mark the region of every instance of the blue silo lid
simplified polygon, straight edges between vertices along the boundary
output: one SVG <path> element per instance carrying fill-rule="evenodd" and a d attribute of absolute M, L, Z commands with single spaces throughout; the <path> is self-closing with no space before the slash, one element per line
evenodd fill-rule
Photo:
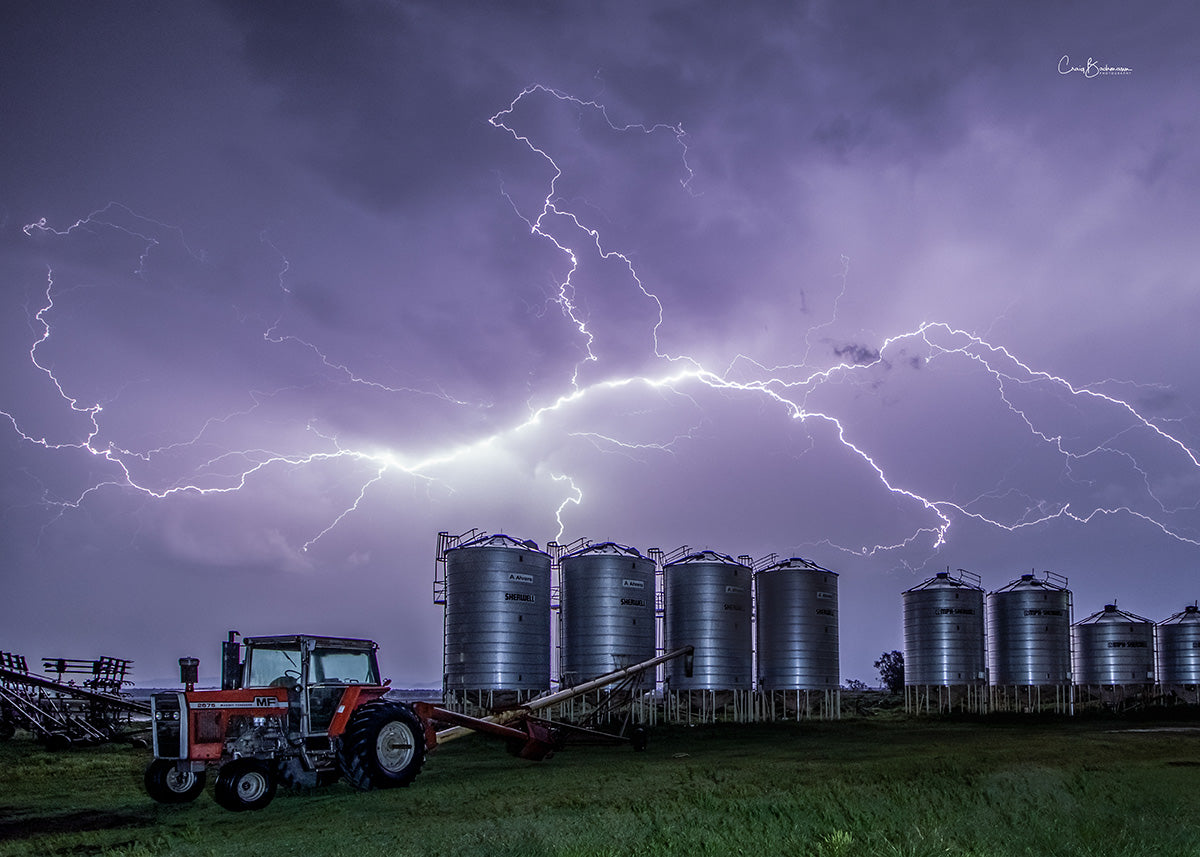
<path fill-rule="evenodd" d="M 762 570 L 760 573 L 768 573 L 780 570 L 797 570 L 812 571 L 836 575 L 839 573 L 823 567 L 807 559 L 800 557 L 792 557 L 788 559 L 780 561 Z"/>
<path fill-rule="evenodd" d="M 589 544 L 572 552 L 563 557 L 575 557 L 591 555 L 613 555 L 637 558 L 643 558 L 642 554 L 635 548 L 611 542 Z"/>
<path fill-rule="evenodd" d="M 667 565 L 671 566 L 688 564 L 711 563 L 717 563 L 741 566 L 746 567 L 743 563 L 738 562 L 731 557 L 711 550 L 705 550 L 693 553 Z"/>
<path fill-rule="evenodd" d="M 490 535 L 483 535 L 452 548 L 447 551 L 468 548 L 491 547 L 525 550 L 541 552 L 536 541 L 530 540 L 519 540 L 505 534 L 498 533 Z"/>

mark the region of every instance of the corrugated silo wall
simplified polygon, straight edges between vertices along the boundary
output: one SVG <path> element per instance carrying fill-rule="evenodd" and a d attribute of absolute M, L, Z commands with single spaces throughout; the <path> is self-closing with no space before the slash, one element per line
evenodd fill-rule
<path fill-rule="evenodd" d="M 655 566 L 653 561 L 636 555 L 614 552 L 584 552 L 561 559 L 562 587 L 562 683 L 568 686 L 614 670 L 652 659 L 655 653 Z"/>
<path fill-rule="evenodd" d="M 667 651 L 687 645 L 694 646 L 691 677 L 686 674 L 682 658 L 667 663 L 665 671 L 667 685 L 670 691 L 709 690 L 751 690 L 753 685 L 752 572 L 746 565 L 717 559 L 699 560 L 690 558 L 664 566 L 664 638 Z"/>
<path fill-rule="evenodd" d="M 1102 616 L 1100 621 L 1078 623 L 1072 628 L 1073 646 L 1074 681 L 1078 685 L 1146 685 L 1154 683 L 1154 623 L 1122 616 Z"/>
<path fill-rule="evenodd" d="M 1200 610 L 1193 604 L 1157 625 L 1157 682 L 1165 687 L 1200 687 Z"/>
<path fill-rule="evenodd" d="M 547 554 L 523 545 L 494 543 L 460 547 L 446 551 L 446 607 L 445 611 L 444 690 L 446 694 L 479 691 L 541 692 L 550 687 L 551 621 L 551 559 Z"/>
<path fill-rule="evenodd" d="M 827 569 L 802 567 L 782 563 L 755 573 L 758 653 L 758 682 L 761 690 L 821 690 L 839 688 L 840 676 L 838 597 L 838 574 Z"/>
<path fill-rule="evenodd" d="M 983 589 L 956 582 L 941 584 L 935 580 L 903 593 L 903 619 L 905 683 L 911 686 L 927 685 L 952 686 L 982 683 L 986 680 L 986 661 Z"/>
<path fill-rule="evenodd" d="M 1068 590 L 1035 582 L 1031 584 L 992 592 L 988 597 L 988 653 L 991 685 L 996 686 L 1063 686 L 1071 683 L 1070 640 L 1071 608 Z"/>

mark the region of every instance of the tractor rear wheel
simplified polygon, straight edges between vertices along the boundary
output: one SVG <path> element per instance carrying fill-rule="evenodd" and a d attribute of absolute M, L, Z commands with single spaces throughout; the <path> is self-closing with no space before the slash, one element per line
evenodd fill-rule
<path fill-rule="evenodd" d="M 230 811 L 238 811 L 262 809 L 270 803 L 276 793 L 277 783 L 268 766 L 259 760 L 251 758 L 238 758 L 221 766 L 214 789 L 214 798 L 219 805 Z"/>
<path fill-rule="evenodd" d="M 379 700 L 374 700 L 359 707 L 350 718 L 343 736 L 338 757 L 343 776 L 353 786 L 361 790 L 407 786 L 421 770 L 425 757 L 424 730 L 420 720 L 410 707 L 401 703 Z"/>
<path fill-rule="evenodd" d="M 145 788 L 152 799 L 160 803 L 169 804 L 185 803 L 194 800 L 203 790 L 205 783 L 205 772 L 178 771 L 175 761 L 164 759 L 155 759 L 147 768 L 144 775 Z"/>

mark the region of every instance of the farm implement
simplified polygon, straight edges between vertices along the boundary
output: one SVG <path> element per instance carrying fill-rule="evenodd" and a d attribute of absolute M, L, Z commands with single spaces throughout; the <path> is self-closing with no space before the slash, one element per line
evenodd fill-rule
<path fill-rule="evenodd" d="M 151 711 L 149 704 L 131 699 L 123 692 L 130 661 L 107 657 L 94 660 L 58 658 L 43 658 L 44 675 L 31 673 L 23 656 L 0 651 L 0 740 L 10 738 L 18 727 L 27 729 L 50 748 L 65 748 L 75 744 L 92 744 L 129 738 L 136 730 L 132 715 L 149 715 Z"/>
<path fill-rule="evenodd" d="M 644 731 L 634 730 L 626 737 L 542 719 L 536 713 L 599 688 L 630 681 L 663 662 L 692 653 L 689 646 L 480 719 L 425 702 L 409 704 L 387 698 L 388 684 L 380 681 L 374 641 L 301 635 L 244 638 L 239 644 L 233 631 L 223 646 L 221 690 L 194 690 L 199 662 L 193 658 L 180 658 L 182 691 L 157 693 L 151 698 L 154 758 L 144 774 L 149 796 L 162 803 L 184 803 L 195 799 L 204 788 L 209 770 L 215 771 L 214 799 L 231 811 L 262 809 L 272 800 L 279 784 L 310 787 L 342 778 L 359 790 L 408 786 L 423 767 L 427 753 L 448 740 L 477 732 L 504 740 L 511 754 L 529 760 L 544 760 L 560 747 L 569 733 L 579 733 L 631 741 L 636 748 L 644 747 Z"/>

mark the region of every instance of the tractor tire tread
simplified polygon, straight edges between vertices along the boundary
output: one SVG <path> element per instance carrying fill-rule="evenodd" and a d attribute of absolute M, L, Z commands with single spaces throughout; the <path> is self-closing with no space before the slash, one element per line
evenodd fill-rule
<path fill-rule="evenodd" d="M 420 720 L 410 707 L 402 703 L 379 699 L 365 703 L 354 712 L 341 739 L 338 757 L 342 775 L 351 786 L 360 790 L 383 788 L 404 787 L 410 784 L 420 771 L 425 761 L 424 730 Z M 376 746 L 380 731 L 391 722 L 399 720 L 412 732 L 413 756 L 400 772 L 392 773 L 382 768 L 378 763 Z"/>

